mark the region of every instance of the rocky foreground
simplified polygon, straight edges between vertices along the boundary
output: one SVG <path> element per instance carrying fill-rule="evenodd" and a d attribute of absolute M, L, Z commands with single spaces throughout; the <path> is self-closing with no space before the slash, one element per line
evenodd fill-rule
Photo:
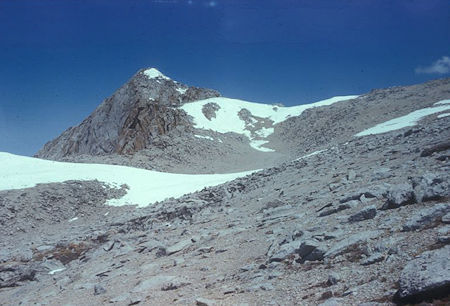
<path fill-rule="evenodd" d="M 200 305 L 224 305 L 237 304 L 260 305 L 371 305 L 412 304 L 424 302 L 442 305 L 450 303 L 450 179 L 450 118 L 431 115 L 415 127 L 378 135 L 353 137 L 322 147 L 324 151 L 261 171 L 229 183 L 139 209 L 132 207 L 109 207 L 104 205 L 106 200 L 126 192 L 126 186 L 119 190 L 107 188 L 99 182 L 68 182 L 61 184 L 40 185 L 34 188 L 0 192 L 0 304 L 5 305 L 157 305 L 177 304 Z"/>

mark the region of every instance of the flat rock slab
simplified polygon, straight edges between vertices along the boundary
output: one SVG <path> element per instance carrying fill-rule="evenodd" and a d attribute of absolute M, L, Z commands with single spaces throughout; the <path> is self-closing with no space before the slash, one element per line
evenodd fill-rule
<path fill-rule="evenodd" d="M 324 257 L 328 258 L 332 258 L 343 254 L 356 245 L 364 243 L 368 240 L 378 237 L 384 232 L 380 230 L 373 230 L 371 231 L 366 231 L 354 234 L 338 242 L 334 245 L 325 253 Z"/>
<path fill-rule="evenodd" d="M 410 261 L 405 267 L 401 273 L 399 284 L 400 287 L 393 299 L 395 303 L 402 304 L 410 303 L 413 304 L 426 300 L 437 299 L 448 296 L 450 289 L 450 266 L 449 262 L 450 254 L 450 246 L 446 246 L 440 249 L 424 252 L 418 257 Z"/>
<path fill-rule="evenodd" d="M 450 204 L 446 203 L 447 204 L 437 204 L 433 206 L 422 209 L 414 213 L 414 214 L 403 226 L 403 231 L 411 231 L 420 229 L 424 228 L 428 226 L 446 214 L 450 212 Z"/>
<path fill-rule="evenodd" d="M 167 248 L 166 253 L 167 251 L 167 255 L 171 255 L 175 253 L 179 252 L 189 246 L 193 243 L 191 239 L 187 239 L 180 241 L 174 245 L 171 246 Z"/>

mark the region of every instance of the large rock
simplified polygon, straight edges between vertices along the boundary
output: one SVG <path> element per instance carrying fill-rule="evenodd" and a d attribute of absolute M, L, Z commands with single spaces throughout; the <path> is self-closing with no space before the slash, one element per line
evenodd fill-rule
<path fill-rule="evenodd" d="M 373 219 L 376 215 L 376 209 L 375 205 L 371 205 L 367 207 L 366 207 L 355 214 L 350 216 L 348 220 L 350 222 L 358 222 L 369 219 Z"/>
<path fill-rule="evenodd" d="M 302 263 L 306 261 L 318 261 L 322 260 L 326 251 L 324 247 L 317 241 L 312 239 L 310 239 L 303 242 L 302 243 L 298 249 L 297 252 L 300 258 L 300 262 Z"/>
<path fill-rule="evenodd" d="M 297 253 L 300 243 L 299 241 L 292 241 L 292 242 L 281 245 L 278 249 L 273 249 L 269 251 L 269 262 L 279 262 L 289 258 Z"/>
<path fill-rule="evenodd" d="M 415 203 L 416 201 L 413 188 L 410 184 L 399 184 L 394 186 L 388 191 L 387 195 L 387 199 L 385 203 L 381 209 L 391 209 L 406 205 Z"/>
<path fill-rule="evenodd" d="M 382 230 L 370 230 L 354 234 L 334 244 L 323 256 L 327 258 L 331 258 L 347 253 L 365 243 L 370 239 L 378 237 L 382 234 Z"/>
<path fill-rule="evenodd" d="M 405 223 L 403 227 L 403 231 L 411 231 L 424 228 L 430 225 L 434 222 L 438 220 L 443 216 L 449 212 L 450 212 L 450 204 L 436 204 L 436 205 L 422 209 L 414 213 L 414 215 Z"/>
<path fill-rule="evenodd" d="M 426 300 L 432 300 L 448 296 L 450 291 L 450 266 L 449 262 L 450 254 L 450 246 L 436 250 L 424 252 L 417 258 L 410 261 L 405 267 L 401 273 L 399 281 L 399 289 L 396 293 L 393 300 L 397 303 L 404 304 L 409 303 L 414 304 Z"/>
<path fill-rule="evenodd" d="M 448 178 L 442 177 L 432 173 L 428 173 L 413 180 L 414 192 L 415 197 L 418 202 L 424 202 L 434 200 L 438 200 L 450 196 L 450 182 Z"/>
<path fill-rule="evenodd" d="M 30 264 L 17 263 L 14 262 L 10 263 L 0 264 L 0 288 L 20 286 L 23 282 L 28 281 L 34 281 L 38 270 L 36 264 L 28 265 Z"/>

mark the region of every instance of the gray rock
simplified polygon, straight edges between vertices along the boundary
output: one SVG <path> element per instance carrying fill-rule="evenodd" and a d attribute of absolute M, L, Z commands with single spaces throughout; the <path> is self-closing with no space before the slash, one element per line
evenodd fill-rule
<path fill-rule="evenodd" d="M 373 219 L 376 215 L 376 210 L 377 212 L 375 205 L 371 205 L 371 206 L 366 207 L 357 213 L 353 215 L 350 216 L 348 220 L 350 222 L 358 222 L 369 219 Z"/>
<path fill-rule="evenodd" d="M 358 191 L 345 197 L 340 200 L 340 203 L 345 203 L 354 200 L 360 200 L 363 195 L 365 199 L 377 198 L 380 198 L 386 194 L 387 192 L 387 188 L 389 187 L 382 185 L 372 185 L 361 189 Z"/>
<path fill-rule="evenodd" d="M 356 176 L 356 172 L 353 170 L 349 170 L 347 174 L 347 180 L 351 181 L 355 180 Z"/>
<path fill-rule="evenodd" d="M 134 288 L 133 288 L 132 292 L 139 293 L 144 292 L 148 292 L 149 290 L 156 289 L 156 288 L 161 289 L 162 286 L 168 283 L 176 281 L 176 277 L 174 276 L 161 275 L 157 275 L 141 282 Z"/>
<path fill-rule="evenodd" d="M 36 279 L 36 275 L 39 270 L 37 264 L 26 264 L 13 262 L 11 263 L 0 264 L 0 288 L 11 287 L 15 287 L 26 281 L 33 281 Z"/>
<path fill-rule="evenodd" d="M 328 291 L 323 294 L 321 298 L 322 299 L 327 299 L 327 300 L 317 305 L 320 306 L 341 306 L 345 304 L 346 303 L 343 303 L 342 299 L 336 298 L 329 298 L 330 294 L 330 291 Z M 331 295 L 332 297 L 332 293 L 331 291 Z"/>
<path fill-rule="evenodd" d="M 424 252 L 418 257 L 410 261 L 401 272 L 399 283 L 399 288 L 394 296 L 393 301 L 397 303 L 408 303 L 415 304 L 428 299 L 438 299 L 447 296 L 450 291 L 450 246 L 446 246 L 440 249 Z"/>
<path fill-rule="evenodd" d="M 240 268 L 239 271 L 242 272 L 247 272 L 252 270 L 256 270 L 257 266 L 255 263 L 251 263 L 251 264 L 246 265 Z"/>
<path fill-rule="evenodd" d="M 341 255 L 350 251 L 356 246 L 360 245 L 364 243 L 368 240 L 380 236 L 383 232 L 380 230 L 371 230 L 358 233 L 354 234 L 334 244 L 324 255 L 327 259 L 328 257 L 332 258 Z"/>
<path fill-rule="evenodd" d="M 169 256 L 178 252 L 186 248 L 192 244 L 192 239 L 190 238 L 188 239 L 182 240 L 175 244 L 167 248 L 166 251 L 167 255 Z"/>
<path fill-rule="evenodd" d="M 399 184 L 392 187 L 388 192 L 387 196 L 387 200 L 381 209 L 390 209 L 397 208 L 404 205 L 412 204 L 416 202 L 413 187 L 409 184 Z"/>
<path fill-rule="evenodd" d="M 441 221 L 446 224 L 450 224 L 450 213 L 448 213 L 443 216 L 442 217 Z"/>
<path fill-rule="evenodd" d="M 289 258 L 290 257 L 296 254 L 297 251 L 300 245 L 300 242 L 296 241 L 292 241 L 292 242 L 284 244 L 276 250 L 274 251 L 272 255 L 269 255 L 269 262 L 279 262 Z"/>
<path fill-rule="evenodd" d="M 336 208 L 333 208 L 326 210 L 323 211 L 317 216 L 322 217 L 337 213 L 344 210 L 354 207 L 355 207 L 361 204 L 358 200 L 351 200 L 343 204 L 338 205 Z"/>
<path fill-rule="evenodd" d="M 214 305 L 217 303 L 214 301 L 209 299 L 201 298 L 196 298 L 196 300 L 195 301 L 197 306 L 209 306 Z"/>
<path fill-rule="evenodd" d="M 372 175 L 371 180 L 374 181 L 388 178 L 393 176 L 392 170 L 389 168 L 376 168 L 378 169 L 374 170 Z"/>
<path fill-rule="evenodd" d="M 438 235 L 437 239 L 439 243 L 445 244 L 449 244 L 450 242 L 450 225 L 446 225 L 438 229 Z"/>
<path fill-rule="evenodd" d="M 112 250 L 116 242 L 117 241 L 110 241 L 106 243 L 103 247 L 104 250 L 107 251 L 107 252 Z"/>
<path fill-rule="evenodd" d="M 438 152 L 444 151 L 449 149 L 450 147 L 450 141 L 446 141 L 439 143 L 424 149 L 421 153 L 421 155 L 419 156 L 424 157 L 431 156 L 433 153 Z"/>
<path fill-rule="evenodd" d="M 373 264 L 379 262 L 383 261 L 385 257 L 382 253 L 375 253 L 373 254 L 361 261 L 361 265 L 365 266 Z"/>
<path fill-rule="evenodd" d="M 415 230 L 422 229 L 428 226 L 439 219 L 450 211 L 450 204 L 436 204 L 436 205 L 422 209 L 414 213 L 414 214 L 403 226 L 403 231 L 411 231 Z"/>
<path fill-rule="evenodd" d="M 306 261 L 318 261 L 323 260 L 326 250 L 321 244 L 314 240 L 307 240 L 301 244 L 297 252 L 298 252 L 300 259 L 299 261 L 302 263 Z"/>
<path fill-rule="evenodd" d="M 161 289 L 163 291 L 167 291 L 176 290 L 182 287 L 190 284 L 190 283 L 182 281 L 178 279 L 175 279 L 175 280 L 162 284 Z"/>
<path fill-rule="evenodd" d="M 434 200 L 438 200 L 450 196 L 450 183 L 448 179 L 444 178 L 432 173 L 428 173 L 413 180 L 414 192 L 415 197 L 418 203 L 423 202 Z"/>
<path fill-rule="evenodd" d="M 100 285 L 96 284 L 94 287 L 94 295 L 99 295 L 105 293 L 106 293 L 106 289 Z"/>
<path fill-rule="evenodd" d="M 337 284 L 341 279 L 341 277 L 338 273 L 334 272 L 331 272 L 328 276 L 327 282 L 325 283 L 329 286 L 332 286 Z"/>

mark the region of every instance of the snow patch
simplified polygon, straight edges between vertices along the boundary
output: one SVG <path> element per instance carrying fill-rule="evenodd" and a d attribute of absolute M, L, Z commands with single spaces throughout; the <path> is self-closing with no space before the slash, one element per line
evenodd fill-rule
<path fill-rule="evenodd" d="M 434 105 L 437 105 L 450 104 L 450 99 L 445 99 L 447 100 L 442 100 L 438 102 L 434 103 Z"/>
<path fill-rule="evenodd" d="M 317 155 L 327 150 L 325 149 L 323 150 L 321 150 L 315 151 L 306 155 L 300 157 L 294 160 L 295 161 L 296 161 L 306 158 L 316 155 Z"/>
<path fill-rule="evenodd" d="M 267 152 L 275 152 L 275 150 L 269 148 L 263 147 L 261 146 L 263 145 L 267 143 L 268 143 L 268 141 L 262 140 L 251 140 L 250 142 L 250 146 L 255 149 L 260 151 Z"/>
<path fill-rule="evenodd" d="M 443 118 L 449 116 L 450 116 L 450 113 L 444 113 L 439 115 L 438 114 L 437 118 Z"/>
<path fill-rule="evenodd" d="M 154 68 L 151 68 L 146 70 L 143 72 L 149 79 L 162 78 L 160 79 L 170 80 L 170 78 L 169 78 L 163 74 L 158 70 Z"/>
<path fill-rule="evenodd" d="M 427 116 L 444 111 L 450 110 L 450 105 L 446 105 L 450 102 L 450 100 L 441 100 L 433 105 L 443 105 L 441 106 L 435 106 L 417 110 L 410 113 L 404 116 L 399 117 L 379 124 L 371 128 L 365 130 L 355 135 L 357 137 L 375 134 L 379 134 L 388 132 L 400 129 L 405 127 L 414 126 L 422 119 Z"/>
<path fill-rule="evenodd" d="M 189 88 L 176 88 L 176 91 L 180 93 L 181 95 L 185 94 L 188 89 Z"/>
<path fill-rule="evenodd" d="M 170 197 L 179 197 L 185 194 L 201 190 L 206 187 L 218 185 L 232 180 L 236 178 L 245 176 L 257 170 L 237 173 L 221 174 L 195 175 L 167 173 L 123 166 L 100 164 L 90 164 L 59 162 L 46 160 L 0 152 L 0 190 L 20 189 L 33 187 L 38 184 L 64 182 L 70 180 L 79 180 L 84 181 L 96 179 L 118 189 L 123 184 L 130 186 L 126 194 L 119 199 L 109 199 L 106 204 L 114 206 L 137 205 L 143 207 L 157 201 L 161 201 Z"/>
<path fill-rule="evenodd" d="M 65 268 L 57 268 L 59 269 L 55 269 L 48 272 L 49 275 L 54 275 L 54 274 L 65 270 Z"/>
<path fill-rule="evenodd" d="M 214 141 L 214 138 L 213 138 L 209 136 L 198 135 L 194 135 L 194 137 L 202 139 L 206 139 Z"/>

